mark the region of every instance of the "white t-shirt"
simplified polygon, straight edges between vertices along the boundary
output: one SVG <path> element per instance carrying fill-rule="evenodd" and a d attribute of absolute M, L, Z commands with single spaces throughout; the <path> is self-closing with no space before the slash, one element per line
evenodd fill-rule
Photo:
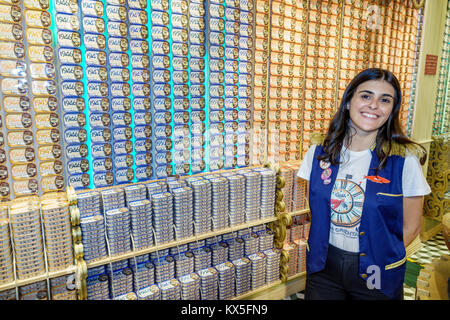
<path fill-rule="evenodd" d="M 330 202 L 330 210 L 331 218 L 329 243 L 343 250 L 354 252 L 359 252 L 359 229 L 364 201 L 364 195 L 366 184 L 366 179 L 364 178 L 368 172 L 371 160 L 371 153 L 369 149 L 362 151 L 352 151 L 343 147 L 340 156 L 341 162 L 335 183 L 332 192 Z M 403 197 L 409 197 L 430 194 L 431 190 L 422 172 L 421 166 L 417 157 L 407 152 L 402 175 Z M 298 171 L 297 176 L 306 180 L 310 181 L 311 169 L 316 145 L 313 145 L 307 152 Z"/>

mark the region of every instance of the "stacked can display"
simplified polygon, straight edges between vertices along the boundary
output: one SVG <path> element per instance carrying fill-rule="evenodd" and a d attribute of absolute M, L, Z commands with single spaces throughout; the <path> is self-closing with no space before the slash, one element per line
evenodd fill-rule
<path fill-rule="evenodd" d="M 254 106 L 253 116 L 252 159 L 252 164 L 255 165 L 263 164 L 265 160 L 266 146 L 267 142 L 266 137 L 267 130 L 266 126 L 267 118 L 266 114 L 268 93 L 267 90 L 268 64 L 268 59 L 269 55 L 268 51 L 270 43 L 269 28 L 270 1 L 266 0 L 255 0 L 255 33 L 254 72 L 253 104 Z"/>
<path fill-rule="evenodd" d="M 209 180 L 201 178 L 197 179 L 191 179 L 187 178 L 189 186 L 193 189 L 193 208 L 194 234 L 200 234 L 205 233 L 211 231 L 212 225 L 211 218 L 211 192 L 212 194 L 211 184 Z"/>
<path fill-rule="evenodd" d="M 0 240 L 2 244 L 0 251 L 0 260 L 3 261 L 2 266 L 0 270 L 0 284 L 7 283 L 14 280 L 12 248 L 10 238 L 9 220 L 8 207 L 7 205 L 0 205 Z"/>
<path fill-rule="evenodd" d="M 56 26 L 58 31 L 57 52 L 59 72 L 59 80 L 61 84 L 60 97 L 60 104 L 63 115 L 62 119 L 63 141 L 67 144 L 65 148 L 67 183 L 72 186 L 79 189 L 91 186 L 92 180 L 92 168 L 88 158 L 91 153 L 90 145 L 91 133 L 86 130 L 89 112 L 86 107 L 89 102 L 86 98 L 86 79 L 93 78 L 91 74 L 86 74 L 88 70 L 85 66 L 86 57 L 81 50 L 81 43 L 85 41 L 81 35 L 88 31 L 101 33 L 102 23 L 95 24 L 96 20 L 94 17 L 86 17 L 80 16 L 80 7 L 61 0 L 55 2 L 54 9 Z M 76 43 L 68 41 L 59 42 L 64 37 L 79 39 Z M 106 74 L 106 69 L 103 69 L 102 75 Z M 102 138 L 103 132 L 98 132 Z M 97 72 L 97 78 L 101 73 Z M 54 164 L 58 164 L 57 159 Z"/>
<path fill-rule="evenodd" d="M 251 127 L 253 103 L 253 88 L 254 52 L 255 48 L 254 41 L 255 37 L 254 16 L 254 1 L 239 1 L 239 19 L 240 23 L 239 30 L 239 56 L 238 60 L 239 64 L 238 73 L 238 100 L 237 117 L 238 121 L 237 144 L 237 167 L 245 167 L 250 165 L 251 138 L 252 132 Z"/>
<path fill-rule="evenodd" d="M 131 93 L 135 96 L 143 96 L 145 91 L 142 84 L 138 83 L 133 83 L 133 93 L 131 88 L 130 81 L 132 68 L 131 63 L 133 61 L 133 69 L 137 67 L 143 68 L 148 67 L 149 62 L 144 59 L 139 60 L 134 57 L 131 61 L 129 40 L 147 36 L 149 32 L 140 26 L 130 25 L 128 29 L 127 20 L 127 11 L 129 11 L 130 17 L 133 12 L 125 5 L 125 1 L 120 1 L 108 0 L 105 7 L 106 15 L 106 34 L 108 45 L 108 66 L 109 78 L 108 78 L 110 106 L 110 113 L 112 137 L 112 150 L 114 165 L 114 178 L 115 184 L 128 183 L 134 181 L 134 160 L 132 155 L 134 138 L 132 126 L 134 126 L 136 118 L 130 113 L 132 107 L 131 98 Z M 141 122 L 145 122 L 144 118 Z"/>
<path fill-rule="evenodd" d="M 205 42 L 206 38 L 205 31 L 206 31 L 205 10 L 204 2 L 200 0 L 193 0 L 189 2 L 188 10 L 189 24 L 189 34 L 188 45 L 189 51 L 188 55 L 189 63 L 189 69 L 182 72 L 188 74 L 188 82 L 190 87 L 189 96 L 183 98 L 183 105 L 190 105 L 190 144 L 191 148 L 190 153 L 190 169 L 193 174 L 204 171 L 206 167 L 205 156 L 205 149 L 207 136 L 205 123 L 207 110 L 206 109 L 207 103 L 205 98 L 206 94 L 206 88 L 205 84 L 206 76 L 206 46 Z M 182 142 L 186 138 L 180 139 Z M 177 143 L 174 148 L 177 149 Z"/>
<path fill-rule="evenodd" d="M 50 200 L 41 201 L 41 209 L 44 228 L 45 244 L 47 264 L 48 269 L 50 272 L 63 270 L 73 265 L 73 259 L 72 236 L 68 203 L 64 199 Z"/>
<path fill-rule="evenodd" d="M 16 275 L 18 279 L 24 279 L 45 273 L 46 270 L 44 256 L 44 249 L 41 230 L 41 222 L 39 204 L 35 202 L 29 202 L 24 205 L 20 205 L 12 207 L 9 215 L 11 227 L 11 239 L 13 247 L 15 260 Z"/>
<path fill-rule="evenodd" d="M 209 41 L 209 49 L 208 53 L 209 59 L 208 63 L 209 87 L 209 92 L 207 92 L 209 103 L 209 130 L 208 134 L 209 144 L 209 169 L 212 171 L 222 169 L 224 164 L 223 162 L 224 150 L 223 146 L 224 142 L 224 119 L 225 105 L 224 98 L 225 62 L 224 58 L 225 54 L 225 36 L 224 32 L 225 28 L 225 0 L 214 0 L 209 3 L 208 19 L 208 32 L 207 36 Z"/>
<path fill-rule="evenodd" d="M 10 186 L 9 177 L 7 164 L 8 152 L 13 163 L 27 167 L 28 163 L 34 167 L 34 177 L 38 173 L 35 161 L 34 135 L 31 129 L 33 124 L 31 110 L 32 102 L 28 95 L 30 85 L 27 81 L 27 68 L 26 61 L 27 49 L 25 43 L 25 32 L 21 2 L 18 6 L 12 4 L 1 4 L 2 11 L 6 13 L 1 19 L 1 27 L 3 31 L 0 37 L 1 59 L 9 59 L 2 61 L 0 75 L 1 83 L 2 111 L 0 128 L 2 140 L 0 150 L 2 157 L 0 169 L 1 199 L 10 199 L 11 187 L 24 194 L 38 192 L 38 183 L 37 179 L 21 181 L 13 177 Z M 5 139 L 7 143 L 9 148 L 5 147 Z M 6 126 L 6 132 L 3 127 L 4 122 Z M 27 170 L 23 170 L 26 175 Z"/>
<path fill-rule="evenodd" d="M 112 18 L 112 13 L 107 12 L 103 2 L 97 1 L 82 1 L 81 6 L 83 25 L 83 37 L 84 51 L 86 66 L 86 78 L 84 82 L 86 84 L 87 102 L 89 113 L 86 119 L 90 134 L 92 162 L 92 170 L 93 174 L 92 181 L 94 187 L 103 187 L 112 185 L 114 181 L 113 142 L 113 133 L 111 129 L 111 105 L 109 97 L 109 88 L 111 84 L 111 75 L 110 62 L 117 62 L 111 58 L 118 55 L 108 51 L 119 49 L 114 44 L 109 41 L 107 26 L 108 20 Z"/>
<path fill-rule="evenodd" d="M 61 139 L 59 111 L 59 103 L 55 97 L 57 91 L 55 56 L 45 61 L 35 59 L 30 52 L 44 52 L 53 46 L 53 37 L 50 29 L 54 22 L 48 11 L 50 7 L 50 2 L 45 2 L 24 1 L 24 13 L 26 28 L 26 40 L 28 47 L 28 62 L 29 66 L 28 81 L 31 91 L 29 96 L 33 106 L 36 144 L 39 163 L 39 171 L 34 165 L 30 164 L 19 166 L 14 165 L 11 169 L 12 177 L 16 177 L 22 180 L 31 178 L 35 179 L 38 171 L 40 175 L 40 189 L 43 194 L 54 191 L 61 190 L 65 187 L 65 180 L 63 174 Z M 76 47 L 79 38 L 75 37 L 69 42 Z M 10 124 L 9 119 L 5 119 L 6 125 Z M 15 184 L 13 191 L 18 195 Z M 31 184 L 28 182 L 28 189 Z M 24 141 L 26 136 L 24 131 Z"/>
<path fill-rule="evenodd" d="M 199 28 L 205 27 L 200 22 L 196 22 L 194 18 L 189 18 L 188 12 L 188 8 L 185 1 L 171 0 L 170 5 L 171 15 L 168 19 L 169 32 L 170 36 L 169 42 L 172 49 L 171 55 L 173 63 L 171 70 L 171 88 L 172 86 L 171 98 L 173 102 L 172 119 L 173 132 L 172 139 L 172 151 L 173 173 L 181 175 L 188 174 L 190 170 L 190 148 L 189 127 L 191 118 L 197 114 L 198 121 L 200 121 L 199 112 L 190 112 L 189 107 L 189 97 L 191 89 L 189 82 L 190 76 L 189 71 L 189 55 L 197 50 L 201 51 L 199 48 L 200 44 L 197 45 L 189 44 L 188 26 L 191 28 L 196 26 Z M 196 86 L 194 91 L 198 91 L 198 86 Z M 201 92 L 196 93 L 201 95 Z"/>
<path fill-rule="evenodd" d="M 286 0 L 282 1 L 274 1 L 271 6 L 271 33 L 272 37 L 270 45 L 268 92 L 268 115 L 267 119 L 269 123 L 268 130 L 268 161 L 274 163 L 300 159 L 302 118 L 304 77 L 306 33 L 307 7 L 307 1 L 299 1 Z"/>
<path fill-rule="evenodd" d="M 149 82 L 151 78 L 150 69 L 150 55 L 151 47 L 149 43 L 149 37 L 148 22 L 150 19 L 150 7 L 147 1 L 127 1 L 126 6 L 128 14 L 128 24 L 129 36 L 128 34 L 131 72 L 131 83 L 132 88 L 131 103 L 131 109 L 128 105 L 129 110 L 125 109 L 130 114 L 131 122 L 131 128 L 134 126 L 131 142 L 134 142 L 134 156 L 127 154 L 128 164 L 134 166 L 128 168 L 129 178 L 131 178 L 133 169 L 135 177 L 138 181 L 147 180 L 153 177 L 152 157 L 153 137 L 151 103 L 150 98 L 151 90 L 151 86 Z"/>
<path fill-rule="evenodd" d="M 155 130 L 155 145 L 153 149 L 155 174 L 157 178 L 164 178 L 173 173 L 172 160 L 173 114 L 173 89 L 171 86 L 173 75 L 171 71 L 176 68 L 182 68 L 182 58 L 175 58 L 171 41 L 172 36 L 169 28 L 170 20 L 168 12 L 170 6 L 169 1 L 159 1 L 152 4 L 151 9 L 151 28 L 150 32 L 152 45 L 151 68 L 152 101 L 154 101 L 153 127 Z"/>

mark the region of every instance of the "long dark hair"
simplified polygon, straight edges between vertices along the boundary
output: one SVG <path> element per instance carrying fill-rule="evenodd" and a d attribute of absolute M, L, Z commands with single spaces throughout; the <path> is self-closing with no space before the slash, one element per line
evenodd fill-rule
<path fill-rule="evenodd" d="M 342 97 L 338 110 L 331 121 L 329 128 L 323 143 L 324 155 L 317 158 L 320 160 L 325 160 L 334 165 L 338 164 L 338 157 L 344 142 L 347 146 L 351 144 L 352 136 L 349 123 L 350 117 L 350 112 L 346 107 L 352 98 L 358 86 L 366 81 L 375 80 L 383 80 L 391 84 L 395 90 L 394 103 L 393 109 L 387 121 L 378 129 L 376 140 L 376 151 L 380 164 L 376 171 L 385 167 L 388 156 L 392 149 L 392 143 L 395 142 L 402 145 L 414 144 L 423 149 L 423 156 L 419 159 L 422 166 L 426 160 L 426 150 L 421 146 L 409 139 L 402 131 L 399 120 L 399 114 L 401 106 L 401 89 L 398 79 L 390 71 L 378 68 L 369 68 L 356 75 L 346 88 Z"/>

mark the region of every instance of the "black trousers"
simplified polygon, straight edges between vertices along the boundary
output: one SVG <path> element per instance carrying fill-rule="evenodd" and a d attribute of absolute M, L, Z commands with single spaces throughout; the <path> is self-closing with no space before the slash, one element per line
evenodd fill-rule
<path fill-rule="evenodd" d="M 329 246 L 325 269 L 319 272 L 307 275 L 305 291 L 305 300 L 391 300 L 385 295 L 378 289 L 369 289 L 365 281 L 359 277 L 359 254 L 342 250 L 331 245 Z M 392 300 L 403 300 L 403 292 L 401 295 Z"/>

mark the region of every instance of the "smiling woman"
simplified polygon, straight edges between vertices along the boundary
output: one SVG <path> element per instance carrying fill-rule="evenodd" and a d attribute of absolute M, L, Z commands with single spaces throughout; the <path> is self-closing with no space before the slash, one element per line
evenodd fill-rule
<path fill-rule="evenodd" d="M 427 155 L 423 148 L 406 137 L 400 129 L 399 120 L 399 111 L 401 104 L 400 84 L 395 76 L 387 70 L 374 68 L 362 71 L 348 85 L 343 95 L 340 106 L 333 119 L 325 137 L 309 149 L 298 172 L 298 177 L 309 181 L 309 199 L 311 215 L 310 231 L 307 249 L 307 264 L 306 299 L 402 299 L 402 290 L 405 271 L 405 247 L 417 236 L 420 229 L 423 196 L 431 191 L 421 171 L 419 160 L 423 164 Z"/>
<path fill-rule="evenodd" d="M 352 134 L 372 144 L 375 140 L 378 130 L 388 119 L 393 109 L 395 90 L 391 84 L 383 80 L 370 80 L 359 85 L 353 97 L 347 105 L 350 113 L 350 126 L 355 132 Z M 363 150 L 368 148 L 368 146 L 361 145 L 356 148 Z M 357 143 L 356 139 L 353 139 L 353 144 Z"/>

